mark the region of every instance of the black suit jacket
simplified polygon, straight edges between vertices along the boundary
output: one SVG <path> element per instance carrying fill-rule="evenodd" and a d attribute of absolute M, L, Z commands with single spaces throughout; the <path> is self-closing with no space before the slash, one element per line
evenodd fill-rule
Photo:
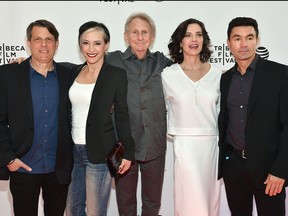
<path fill-rule="evenodd" d="M 93 91 L 90 105 L 86 122 L 86 147 L 88 159 L 92 163 L 105 163 L 105 159 L 108 154 L 116 143 L 116 139 L 115 132 L 125 147 L 124 158 L 130 160 L 134 160 L 134 141 L 131 135 L 130 124 L 127 101 L 127 80 L 126 71 L 117 67 L 115 67 L 104 62 L 100 71 L 96 82 Z M 83 67 L 86 63 L 72 67 L 73 73 L 71 84 L 71 86 Z M 117 133 L 115 131 L 112 120 L 111 109 L 114 105 L 115 124 Z"/>
<path fill-rule="evenodd" d="M 248 102 L 246 123 L 245 134 L 245 138 L 248 170 L 256 187 L 262 188 L 266 185 L 263 184 L 269 173 L 278 177 L 286 179 L 286 184 L 288 179 L 288 67 L 281 64 L 259 58 L 256 66 L 254 78 Z M 219 145 L 220 149 L 219 166 L 219 179 L 223 176 L 222 164 L 225 159 L 226 146 L 225 139 L 228 119 L 227 106 L 227 97 L 232 75 L 232 68 L 222 75 L 220 86 L 221 94 L 221 108 L 218 121 L 219 125 Z"/>
<path fill-rule="evenodd" d="M 20 64 L 12 64 L 2 65 L 0 68 L 0 168 L 0 179 L 9 179 L 9 173 L 6 166 L 13 158 L 19 158 L 29 151 L 33 141 L 34 135 L 34 127 L 32 99 L 30 87 L 30 69 L 29 64 L 30 58 L 29 58 Z M 58 141 L 55 170 L 57 178 L 60 184 L 69 184 L 71 177 L 71 173 L 73 165 L 73 157 L 72 150 L 73 143 L 71 137 L 68 113 L 69 113 L 69 103 L 68 98 L 69 82 L 72 71 L 56 63 L 55 62 L 59 85 L 59 94 Z"/>

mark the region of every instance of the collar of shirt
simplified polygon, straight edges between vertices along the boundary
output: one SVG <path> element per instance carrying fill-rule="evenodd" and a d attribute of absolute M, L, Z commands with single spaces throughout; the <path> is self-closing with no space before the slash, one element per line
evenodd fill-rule
<path fill-rule="evenodd" d="M 30 76 L 31 78 L 34 73 L 39 73 L 31 66 L 31 62 L 29 60 L 30 70 Z M 56 64 L 53 60 L 53 68 L 50 72 L 49 70 L 48 73 L 51 72 L 55 73 L 55 74 L 57 78 Z M 31 57 L 30 58 L 31 60 Z"/>
<path fill-rule="evenodd" d="M 254 60 L 252 61 L 247 69 L 247 72 L 251 71 L 255 71 L 256 67 L 259 57 L 260 56 L 256 54 Z M 238 68 L 238 64 L 236 63 L 233 68 L 232 70 L 234 74 L 240 74 L 240 72 L 236 69 Z"/>

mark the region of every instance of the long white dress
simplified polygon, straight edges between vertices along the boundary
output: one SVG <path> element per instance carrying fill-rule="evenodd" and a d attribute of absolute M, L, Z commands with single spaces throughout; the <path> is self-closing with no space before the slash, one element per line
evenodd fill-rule
<path fill-rule="evenodd" d="M 165 99 L 167 103 L 168 119 L 168 134 L 173 137 L 174 151 L 174 208 L 175 216 L 219 216 L 220 192 L 220 183 L 217 179 L 218 149 L 218 134 L 217 119 L 219 111 L 220 101 L 220 80 L 222 71 L 211 65 L 210 71 L 198 81 L 194 82 L 184 73 L 179 64 L 173 64 L 172 66 L 165 68 L 162 74 L 162 79 Z"/>

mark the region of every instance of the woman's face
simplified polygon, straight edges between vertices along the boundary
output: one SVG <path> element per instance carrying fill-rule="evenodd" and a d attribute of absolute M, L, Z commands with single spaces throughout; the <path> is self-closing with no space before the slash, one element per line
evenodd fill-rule
<path fill-rule="evenodd" d="M 88 30 L 82 34 L 80 41 L 80 49 L 87 62 L 87 63 L 94 64 L 100 61 L 104 61 L 105 52 L 107 51 L 109 44 L 104 41 L 104 36 L 102 30 L 93 29 L 92 30 Z"/>
<path fill-rule="evenodd" d="M 186 33 L 183 39 L 182 40 L 180 45 L 182 48 L 184 56 L 186 55 L 189 56 L 195 56 L 200 55 L 201 50 L 202 50 L 204 38 L 203 37 L 202 30 L 199 24 L 194 23 L 196 24 L 189 24 L 187 28 Z"/>

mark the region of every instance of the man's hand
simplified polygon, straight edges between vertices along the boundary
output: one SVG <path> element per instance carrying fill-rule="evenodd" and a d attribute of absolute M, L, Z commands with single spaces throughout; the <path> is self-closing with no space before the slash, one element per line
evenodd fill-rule
<path fill-rule="evenodd" d="M 18 170 L 18 169 L 22 167 L 23 168 L 28 171 L 32 171 L 32 168 L 27 165 L 20 160 L 21 159 L 16 158 L 13 163 L 12 160 L 9 164 L 11 165 L 7 165 L 7 169 L 8 167 L 9 171 L 14 172 Z"/>
<path fill-rule="evenodd" d="M 271 196 L 275 196 L 282 191 L 285 181 L 286 180 L 269 174 L 264 184 L 266 184 L 266 186 L 265 193 L 270 195 Z"/>

